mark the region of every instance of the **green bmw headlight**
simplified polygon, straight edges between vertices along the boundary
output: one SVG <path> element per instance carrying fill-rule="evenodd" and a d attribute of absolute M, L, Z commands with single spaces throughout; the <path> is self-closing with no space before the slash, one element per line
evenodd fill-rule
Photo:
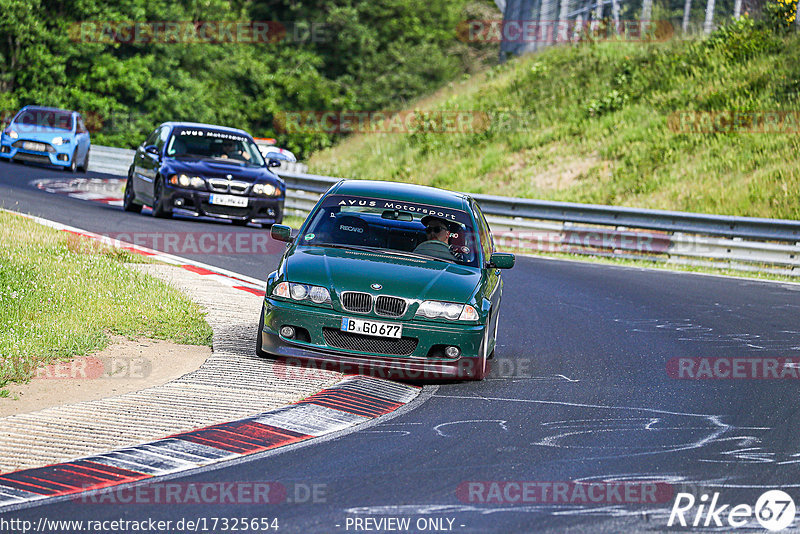
<path fill-rule="evenodd" d="M 273 296 L 300 301 L 308 300 L 316 304 L 331 304 L 331 298 L 328 289 L 320 286 L 309 285 L 296 283 L 280 282 L 272 291 Z"/>
<path fill-rule="evenodd" d="M 422 302 L 417 310 L 416 315 L 430 319 L 441 318 L 452 320 L 477 321 L 479 316 L 475 308 L 470 305 L 438 301 L 428 300 Z"/>

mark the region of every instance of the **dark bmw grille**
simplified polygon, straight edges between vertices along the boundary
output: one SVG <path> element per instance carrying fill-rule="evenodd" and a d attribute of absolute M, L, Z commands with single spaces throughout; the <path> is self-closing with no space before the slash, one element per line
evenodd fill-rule
<path fill-rule="evenodd" d="M 372 297 L 369 293 L 347 291 L 341 294 L 341 302 L 344 309 L 348 311 L 359 313 L 368 313 L 372 308 Z"/>
<path fill-rule="evenodd" d="M 407 356 L 413 353 L 417 346 L 418 342 L 417 338 L 405 337 L 397 339 L 368 336 L 341 331 L 333 328 L 323 328 L 323 336 L 327 344 L 332 347 L 349 350 L 379 354 L 399 356 Z"/>
<path fill-rule="evenodd" d="M 210 189 L 215 192 L 240 194 L 241 195 L 245 194 L 250 184 L 246 182 L 238 181 L 231 181 L 219 178 L 209 178 L 207 182 Z"/>
<path fill-rule="evenodd" d="M 379 315 L 390 317 L 400 317 L 405 313 L 407 305 L 405 299 L 382 295 L 377 297 L 375 305 L 375 313 Z"/>

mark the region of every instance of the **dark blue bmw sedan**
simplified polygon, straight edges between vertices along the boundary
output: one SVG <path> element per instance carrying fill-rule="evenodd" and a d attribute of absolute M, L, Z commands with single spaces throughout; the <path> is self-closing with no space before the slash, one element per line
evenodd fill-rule
<path fill-rule="evenodd" d="M 245 225 L 251 222 L 265 226 L 282 222 L 285 198 L 285 184 L 269 168 L 279 166 L 282 161 L 292 161 L 291 156 L 277 152 L 269 154 L 266 162 L 251 136 L 243 130 L 199 123 L 167 122 L 155 129 L 137 150 L 128 174 L 123 203 L 125 211 L 140 212 L 144 204 L 150 206 L 154 217 L 169 217 L 174 214 L 211 217 L 229 220 L 235 224 Z"/>

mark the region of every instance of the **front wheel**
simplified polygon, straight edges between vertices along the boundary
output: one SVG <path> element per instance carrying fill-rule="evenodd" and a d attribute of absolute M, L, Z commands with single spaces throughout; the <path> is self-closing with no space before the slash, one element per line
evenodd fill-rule
<path fill-rule="evenodd" d="M 87 172 L 88 170 L 89 161 L 90 155 L 90 150 L 88 147 L 83 161 L 79 168 L 82 172 Z"/>
<path fill-rule="evenodd" d="M 261 310 L 258 329 L 256 337 L 256 353 L 259 357 L 266 358 L 272 358 L 273 356 L 266 352 L 262 348 L 262 334 L 264 326 L 264 310 L 262 305 L 262 310 Z"/>
<path fill-rule="evenodd" d="M 135 194 L 133 186 L 133 178 L 129 175 L 127 179 L 125 188 L 124 192 L 123 203 L 123 209 L 127 212 L 140 213 L 143 207 L 142 205 L 135 202 Z"/>
<path fill-rule="evenodd" d="M 68 171 L 72 173 L 76 173 L 78 168 L 76 159 L 77 157 L 77 148 L 73 153 L 71 160 L 70 166 L 68 167 Z"/>
<path fill-rule="evenodd" d="M 170 218 L 172 214 L 165 206 L 165 201 L 163 198 L 163 186 L 161 178 L 157 176 L 155 180 L 155 185 L 152 210 L 152 216 L 158 218 Z"/>

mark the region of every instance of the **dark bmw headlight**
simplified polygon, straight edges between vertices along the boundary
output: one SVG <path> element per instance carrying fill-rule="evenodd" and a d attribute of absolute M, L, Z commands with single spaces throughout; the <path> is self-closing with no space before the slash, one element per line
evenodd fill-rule
<path fill-rule="evenodd" d="M 280 189 L 272 184 L 255 184 L 252 190 L 254 194 L 264 196 L 280 196 Z"/>
<path fill-rule="evenodd" d="M 169 179 L 169 183 L 172 185 L 176 185 L 182 187 L 188 188 L 205 189 L 205 181 L 203 178 L 195 176 L 191 177 L 185 174 L 178 175 L 172 175 Z"/>
<path fill-rule="evenodd" d="M 315 304 L 331 304 L 331 298 L 328 289 L 318 286 L 295 283 L 281 282 L 273 288 L 272 295 L 297 301 L 309 301 Z"/>

